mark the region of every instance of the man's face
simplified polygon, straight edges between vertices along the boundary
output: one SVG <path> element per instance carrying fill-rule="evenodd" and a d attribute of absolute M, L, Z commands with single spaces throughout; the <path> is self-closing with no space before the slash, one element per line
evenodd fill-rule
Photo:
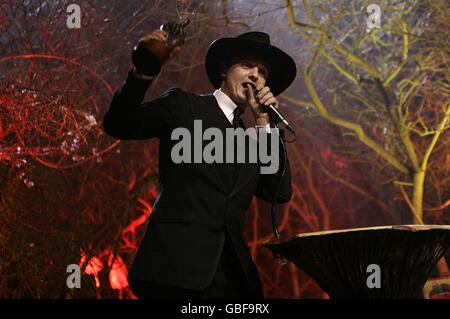
<path fill-rule="evenodd" d="M 253 90 L 261 90 L 265 85 L 269 70 L 265 63 L 263 61 L 259 61 L 255 59 L 245 58 L 233 59 L 230 67 L 223 72 L 224 79 L 221 85 L 221 90 L 226 94 L 239 106 L 244 108 L 247 104 L 247 84 L 250 84 Z"/>

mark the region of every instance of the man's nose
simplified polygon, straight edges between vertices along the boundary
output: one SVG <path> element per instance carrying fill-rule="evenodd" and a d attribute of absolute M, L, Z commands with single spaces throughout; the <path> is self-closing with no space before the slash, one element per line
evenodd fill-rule
<path fill-rule="evenodd" d="M 249 70 L 249 77 L 253 82 L 257 82 L 257 81 L 259 77 L 259 72 L 258 67 L 254 67 Z"/>

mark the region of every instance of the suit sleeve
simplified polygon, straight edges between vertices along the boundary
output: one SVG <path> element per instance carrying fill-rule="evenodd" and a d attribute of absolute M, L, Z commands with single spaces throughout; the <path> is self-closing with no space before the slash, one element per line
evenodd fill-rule
<path fill-rule="evenodd" d="M 260 178 L 255 195 L 260 198 L 269 202 L 273 202 L 277 188 L 281 178 L 283 172 L 285 155 L 280 144 L 279 151 L 279 167 L 277 172 L 273 174 L 261 174 Z M 286 163 L 284 175 L 283 179 L 282 179 L 277 198 L 275 203 L 286 203 L 291 199 L 292 195 L 291 176 L 290 163 L 288 158 L 286 156 Z"/>
<path fill-rule="evenodd" d="M 161 136 L 168 128 L 173 119 L 174 114 L 173 107 L 176 103 L 177 89 L 172 89 L 168 91 L 161 97 L 150 102 L 142 103 L 146 92 L 152 81 L 140 79 L 135 77 L 132 71 L 130 71 L 126 80 L 123 85 L 114 95 L 108 110 L 103 119 L 103 127 L 106 133 L 115 138 L 125 140 L 138 140 Z M 153 58 L 151 54 L 147 52 L 143 52 L 145 58 L 149 61 Z M 155 61 L 154 63 L 160 63 Z"/>
<path fill-rule="evenodd" d="M 174 106 L 180 105 L 177 100 L 181 91 L 177 89 L 169 89 L 163 96 L 148 103 L 142 103 L 151 81 L 137 78 L 131 70 L 126 80 L 122 87 L 115 93 L 108 110 L 103 119 L 103 127 L 106 133 L 117 139 L 128 140 L 138 140 L 151 138 L 160 136 L 165 133 L 173 122 L 175 113 Z M 140 73 L 157 75 L 161 68 L 160 62 L 152 52 L 141 48 L 133 50 L 133 63 Z"/>

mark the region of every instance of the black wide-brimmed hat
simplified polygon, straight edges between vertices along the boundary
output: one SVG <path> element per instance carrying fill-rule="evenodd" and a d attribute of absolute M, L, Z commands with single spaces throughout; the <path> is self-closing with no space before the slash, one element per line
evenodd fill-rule
<path fill-rule="evenodd" d="M 270 88 L 272 93 L 276 96 L 283 92 L 294 80 L 296 76 L 296 65 L 293 59 L 287 54 L 278 48 L 270 44 L 270 37 L 267 33 L 261 32 L 248 32 L 233 38 L 224 38 L 218 39 L 212 42 L 208 50 L 205 61 L 206 71 L 210 81 L 216 89 L 220 87 L 222 80 L 220 69 L 220 64 L 230 60 L 233 56 L 244 56 L 247 54 L 260 59 L 267 63 L 269 67 L 269 75 L 266 84 Z"/>

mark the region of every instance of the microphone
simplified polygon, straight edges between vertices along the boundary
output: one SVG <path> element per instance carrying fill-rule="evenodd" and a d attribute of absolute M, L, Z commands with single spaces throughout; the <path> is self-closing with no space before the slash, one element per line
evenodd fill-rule
<path fill-rule="evenodd" d="M 284 118 L 281 114 L 272 104 L 268 105 L 269 106 L 263 105 L 262 107 L 262 111 L 269 114 L 270 120 L 272 122 L 275 124 L 284 123 L 286 127 L 291 133 L 295 134 L 295 132 L 293 128 Z"/>

